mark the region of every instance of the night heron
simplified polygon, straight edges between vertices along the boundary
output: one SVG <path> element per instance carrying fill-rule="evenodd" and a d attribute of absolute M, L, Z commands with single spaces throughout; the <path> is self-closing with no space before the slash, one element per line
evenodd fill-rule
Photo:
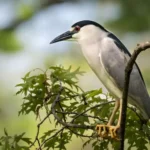
<path fill-rule="evenodd" d="M 102 137 L 110 136 L 113 138 L 117 138 L 117 131 L 120 127 L 121 119 L 121 115 L 122 107 L 121 109 L 122 97 L 122 93 L 124 85 L 125 69 L 127 63 L 131 55 L 127 49 L 117 37 L 112 33 L 107 30 L 99 24 L 95 22 L 86 20 L 73 24 L 70 30 L 62 34 L 51 41 L 51 44 L 57 42 L 66 40 L 73 41 L 77 41 L 81 47 L 83 54 L 89 65 L 103 84 L 107 89 L 116 99 L 115 106 L 108 122 L 107 125 L 97 125 L 96 128 L 98 130 L 98 134 Z M 128 101 L 131 104 L 137 107 L 140 111 L 143 120 L 148 120 L 150 117 L 150 98 L 147 91 L 142 75 L 139 68 L 135 62 L 132 72 L 131 72 L 129 88 Z M 120 107 L 120 110 L 118 122 L 115 127 L 113 124 L 114 118 L 116 113 Z"/>

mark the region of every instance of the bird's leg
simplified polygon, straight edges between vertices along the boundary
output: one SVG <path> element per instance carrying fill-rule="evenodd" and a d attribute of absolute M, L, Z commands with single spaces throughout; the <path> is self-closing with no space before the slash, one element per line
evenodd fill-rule
<path fill-rule="evenodd" d="M 96 128 L 97 132 L 98 130 L 98 135 L 101 137 L 108 137 L 108 132 L 111 134 L 110 128 L 113 126 L 111 126 L 114 121 L 114 118 L 117 111 L 120 105 L 120 101 L 118 100 L 116 100 L 115 105 L 115 106 L 112 113 L 110 118 L 107 124 L 108 125 L 97 125 Z"/>
<path fill-rule="evenodd" d="M 120 106 L 120 100 L 116 100 L 115 105 L 115 106 L 112 113 L 107 125 L 110 126 L 113 124 L 115 115 Z"/>
<path fill-rule="evenodd" d="M 111 138 L 115 138 L 115 139 L 119 140 L 117 133 L 117 132 L 120 128 L 121 121 L 122 107 L 122 100 L 120 100 L 120 104 L 121 102 L 120 107 L 119 118 L 116 126 L 110 126 L 109 129 L 109 133 L 111 137 Z"/>

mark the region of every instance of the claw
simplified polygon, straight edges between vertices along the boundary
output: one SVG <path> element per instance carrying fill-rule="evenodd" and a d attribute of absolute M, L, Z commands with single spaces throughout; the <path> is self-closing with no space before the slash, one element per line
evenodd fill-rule
<path fill-rule="evenodd" d="M 109 133 L 111 138 L 118 140 L 120 140 L 118 134 L 118 132 L 120 128 L 119 126 L 109 126 Z"/>
<path fill-rule="evenodd" d="M 109 137 L 108 136 L 108 131 L 109 131 L 107 126 L 105 125 L 97 125 L 96 128 L 97 131 L 99 136 L 103 138 Z"/>
<path fill-rule="evenodd" d="M 103 125 L 97 125 L 96 128 L 97 131 L 99 136 L 103 138 L 107 138 L 110 137 L 114 139 L 119 140 L 118 133 L 118 131 L 120 127 L 118 126 Z"/>

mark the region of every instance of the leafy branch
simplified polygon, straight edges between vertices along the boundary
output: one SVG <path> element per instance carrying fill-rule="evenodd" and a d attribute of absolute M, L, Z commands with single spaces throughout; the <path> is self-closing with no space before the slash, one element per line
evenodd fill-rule
<path fill-rule="evenodd" d="M 18 84 L 17 86 L 21 87 L 17 94 L 23 94 L 25 95 L 21 110 L 20 109 L 19 114 L 27 114 L 33 112 L 37 117 L 41 109 L 45 108 L 46 115 L 43 119 L 37 126 L 37 132 L 34 140 L 30 146 L 31 147 L 38 143 L 40 149 L 47 146 L 47 145 L 50 141 L 50 145 L 48 144 L 49 148 L 51 144 L 50 140 L 54 139 L 50 137 L 56 137 L 57 134 L 61 135 L 66 134 L 66 130 L 68 130 L 67 133 L 69 133 L 71 138 L 73 134 L 79 137 L 84 137 L 93 138 L 98 136 L 93 134 L 88 134 L 88 130 L 95 132 L 95 125 L 99 122 L 106 122 L 111 112 L 107 110 L 108 115 L 105 119 L 101 117 L 99 112 L 102 112 L 102 114 L 105 114 L 104 106 L 113 106 L 112 101 L 107 101 L 107 99 L 101 99 L 98 94 L 102 94 L 102 89 L 97 90 L 93 90 L 88 92 L 84 92 L 77 84 L 77 75 L 84 74 L 79 69 L 79 68 L 74 71 L 71 71 L 71 67 L 65 69 L 62 67 L 50 67 L 49 70 L 35 76 L 30 76 L 31 72 L 27 73 L 23 79 L 24 83 Z M 46 132 L 43 136 L 39 138 L 40 128 L 48 119 L 48 118 L 53 115 L 56 127 L 59 125 L 63 127 L 59 129 L 53 129 Z M 93 123 L 89 122 L 91 118 L 93 121 Z M 63 136 L 61 138 L 56 140 L 62 140 Z M 59 145 L 53 145 L 55 148 Z M 46 105 L 49 110 L 44 107 Z M 41 93 L 42 90 L 45 93 Z M 83 133 L 86 132 L 86 134 Z M 61 148 L 62 149 L 66 147 Z"/>
<path fill-rule="evenodd" d="M 105 139 L 98 137 L 95 127 L 98 124 L 106 124 L 112 112 L 114 105 L 114 99 L 108 94 L 103 93 L 102 89 L 87 91 L 86 92 L 78 86 L 78 81 L 77 77 L 83 74 L 78 67 L 75 71 L 70 66 L 67 70 L 60 66 L 51 67 L 47 70 L 43 71 L 39 69 L 29 72 L 21 79 L 24 81 L 16 86 L 19 88 L 17 94 L 23 94 L 23 102 L 19 111 L 19 115 L 27 115 L 34 112 L 35 118 L 40 118 L 37 125 L 37 129 L 34 140 L 28 139 L 25 146 L 20 145 L 19 141 L 13 145 L 15 149 L 20 150 L 29 149 L 34 146 L 37 150 L 41 150 L 56 149 L 66 150 L 66 146 L 72 139 L 74 135 L 78 138 L 83 138 L 84 142 L 83 144 L 83 148 L 89 144 L 91 144 L 94 150 L 101 149 L 108 149 L 108 145 L 114 149 L 118 149 L 120 142 L 109 138 Z M 150 133 L 150 124 L 142 125 L 141 121 L 136 109 L 129 106 L 129 109 L 127 109 L 127 113 L 128 117 L 126 123 L 126 129 L 125 140 L 127 141 L 129 150 L 134 147 L 138 149 L 148 149 L 147 144 L 149 143 Z M 6 135 L 0 138 L 0 147 L 4 148 L 7 147 L 11 147 L 12 145 L 13 136 L 8 136 Z M 40 131 L 42 127 L 46 128 L 45 132 Z M 46 127 L 47 122 L 50 126 Z M 116 114 L 116 119 L 118 118 L 118 114 Z M 22 138 L 20 135 L 20 141 Z M 20 146 L 18 149 L 18 145 Z M 25 147 L 24 149 L 21 147 Z"/>

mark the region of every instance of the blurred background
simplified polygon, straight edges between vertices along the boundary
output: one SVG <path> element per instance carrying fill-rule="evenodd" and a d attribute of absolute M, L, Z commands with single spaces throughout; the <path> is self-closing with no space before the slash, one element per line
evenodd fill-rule
<path fill-rule="evenodd" d="M 73 68 L 81 67 L 81 70 L 86 72 L 84 76 L 79 77 L 79 85 L 85 90 L 97 89 L 103 87 L 97 78 L 87 65 L 80 51 L 80 49 L 77 43 L 61 42 L 56 44 L 50 45 L 50 41 L 58 35 L 70 29 L 71 25 L 80 20 L 92 20 L 97 22 L 104 26 L 118 36 L 128 49 L 132 52 L 136 45 L 138 43 L 150 40 L 150 1 L 148 0 L 140 1 L 142 0 L 127 0 L 125 1 L 115 0 L 40 0 L 0 0 L 0 11 L 1 9 L 0 18 L 0 135 L 4 134 L 2 129 L 6 128 L 10 134 L 26 132 L 27 136 L 34 137 L 36 130 L 36 124 L 34 115 L 22 116 L 18 117 L 18 113 L 23 97 L 14 95 L 18 89 L 14 86 L 22 81 L 21 79 L 27 72 L 36 68 L 40 68 L 45 69 L 52 65 L 62 65 L 66 67 L 72 65 Z M 140 67 L 148 89 L 150 89 L 150 59 L 149 61 L 150 51 L 146 51 L 140 55 L 137 61 Z M 82 144 L 77 138 L 68 145 L 68 149 L 73 149 L 72 146 L 76 149 L 80 149 Z M 91 149 L 87 147 L 86 150 Z M 73 145 L 78 142 L 75 146 Z"/>

